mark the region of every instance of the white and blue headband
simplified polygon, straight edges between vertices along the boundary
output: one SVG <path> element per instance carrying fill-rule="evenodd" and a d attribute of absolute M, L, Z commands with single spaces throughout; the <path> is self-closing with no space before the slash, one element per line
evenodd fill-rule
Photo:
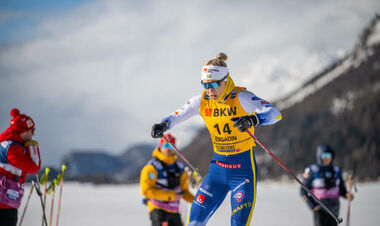
<path fill-rule="evenodd" d="M 208 65 L 203 67 L 202 72 L 201 80 L 221 80 L 226 77 L 226 76 L 229 73 L 227 67 L 223 66 L 220 66 Z"/>

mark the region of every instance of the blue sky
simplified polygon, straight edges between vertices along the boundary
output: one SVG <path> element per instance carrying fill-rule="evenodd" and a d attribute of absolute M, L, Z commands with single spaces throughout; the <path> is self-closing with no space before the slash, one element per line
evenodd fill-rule
<path fill-rule="evenodd" d="M 4 0 L 0 0 L 0 13 L 4 16 L 0 16 L 0 43 L 5 42 L 11 42 L 28 39 L 33 35 L 33 27 L 38 26 L 41 20 L 48 19 L 56 14 L 62 14 L 73 9 L 82 5 L 86 4 L 90 0 L 83 0 L 79 1 L 73 0 L 61 0 L 57 1 L 47 0 L 18 0 L 14 1 Z M 24 36 L 20 36 L 21 33 Z"/>
<path fill-rule="evenodd" d="M 261 97 L 272 101 L 294 89 L 334 60 L 342 56 L 351 50 L 361 30 L 380 9 L 380 2 L 373 0 L 351 1 L 308 1 L 298 0 L 289 2 L 265 1 L 145 1 L 115 0 L 107 1 L 1 1 L 0 6 L 0 96 L 0 129 L 4 129 L 9 125 L 11 108 L 18 107 L 22 112 L 32 116 L 37 125 L 37 136 L 46 164 L 58 164 L 63 155 L 74 149 L 88 149 L 105 150 L 116 155 L 131 145 L 142 142 L 156 142 L 150 138 L 150 126 L 181 106 L 191 97 L 201 92 L 200 75 L 202 64 L 220 52 L 225 52 L 229 58 L 227 62 L 231 75 L 237 85 L 244 86 Z M 202 122 L 200 118 L 195 118 L 172 131 L 178 137 L 179 147 L 186 145 Z"/>

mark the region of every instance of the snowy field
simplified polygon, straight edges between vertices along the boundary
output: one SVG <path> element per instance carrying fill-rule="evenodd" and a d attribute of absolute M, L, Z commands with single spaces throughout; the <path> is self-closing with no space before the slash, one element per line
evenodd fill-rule
<path fill-rule="evenodd" d="M 143 226 L 150 225 L 146 206 L 142 205 L 140 191 L 138 185 L 102 185 L 98 186 L 90 184 L 70 183 L 66 183 L 64 187 L 59 225 L 64 226 L 118 226 L 122 225 L 129 226 Z M 274 183 L 262 182 L 258 184 L 258 192 L 256 206 L 252 219 L 251 225 L 260 226 L 299 226 L 312 225 L 312 215 L 299 195 L 299 189 L 296 183 Z M 379 208 L 380 198 L 380 182 L 372 183 L 358 184 L 358 191 L 355 195 L 355 199 L 352 203 L 351 208 L 351 226 L 372 225 L 377 225 L 380 220 Z M 41 226 L 41 206 L 37 194 L 33 193 L 28 209 L 26 213 L 23 225 L 28 226 Z M 216 226 L 230 225 L 229 221 L 230 211 L 229 196 L 212 217 L 208 224 Z M 342 199 L 341 206 L 341 215 L 346 221 L 347 201 Z M 22 205 L 18 212 L 20 216 L 25 204 L 27 196 L 29 192 L 29 185 L 25 190 L 25 194 Z M 50 199 L 48 199 L 48 205 L 50 208 Z M 58 202 L 57 193 L 55 202 Z M 55 217 L 52 225 L 55 225 Z M 345 221 L 340 225 L 346 225 Z M 53 212 L 56 213 L 56 206 Z M 46 213 L 49 215 L 49 208 Z"/>

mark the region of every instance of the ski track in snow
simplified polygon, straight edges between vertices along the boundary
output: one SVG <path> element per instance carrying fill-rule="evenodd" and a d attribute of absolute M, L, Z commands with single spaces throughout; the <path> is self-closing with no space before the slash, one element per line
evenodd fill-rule
<path fill-rule="evenodd" d="M 150 225 L 147 209 L 141 202 L 142 196 L 140 193 L 139 185 L 100 185 L 84 184 L 72 182 L 64 184 L 60 216 L 59 225 L 64 226 L 119 226 L 124 225 L 143 226 Z M 299 195 L 299 186 L 295 183 L 285 183 L 259 182 L 257 198 L 255 209 L 252 218 L 251 225 L 260 226 L 278 226 L 285 225 L 299 226 L 312 225 L 312 214 L 305 203 Z M 371 183 L 358 184 L 358 193 L 355 193 L 355 198 L 351 205 L 351 226 L 368 225 L 375 225 L 380 221 L 380 217 L 378 213 L 378 203 L 380 203 L 380 182 Z M 23 223 L 24 226 L 41 226 L 42 214 L 40 202 L 36 193 L 33 193 Z M 230 212 L 229 195 L 228 194 L 224 202 L 214 214 L 207 225 L 212 226 L 217 226 L 230 225 Z M 344 217 L 344 222 L 340 225 L 346 225 L 347 200 L 341 199 L 341 207 L 340 216 Z M 29 191 L 29 185 L 27 185 L 21 207 L 19 210 L 19 219 L 25 204 Z M 56 190 L 53 224 L 55 226 L 55 217 L 57 206 L 59 189 Z M 46 213 L 49 221 L 49 217 L 51 201 L 49 197 L 47 200 L 47 209 Z"/>

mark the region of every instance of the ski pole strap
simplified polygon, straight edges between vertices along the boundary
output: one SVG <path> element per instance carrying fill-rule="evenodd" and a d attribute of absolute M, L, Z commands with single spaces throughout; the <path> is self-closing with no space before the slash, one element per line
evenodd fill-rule
<path fill-rule="evenodd" d="M 197 168 L 194 167 L 186 158 L 173 143 L 170 142 L 168 138 L 164 135 L 163 137 L 167 143 L 168 143 L 172 146 L 174 150 L 186 163 L 195 173 L 201 177 L 202 180 L 203 178 L 203 177 Z"/>
<path fill-rule="evenodd" d="M 246 131 L 254 140 L 255 142 L 259 144 L 260 147 L 264 149 L 267 153 L 273 157 L 276 161 L 288 174 L 290 176 L 294 179 L 300 184 L 302 188 L 306 190 L 308 194 L 309 195 L 323 208 L 333 217 L 338 224 L 339 224 L 344 221 L 342 217 L 338 217 L 333 214 L 314 194 L 294 175 L 277 157 L 260 142 L 250 131 Z"/>

